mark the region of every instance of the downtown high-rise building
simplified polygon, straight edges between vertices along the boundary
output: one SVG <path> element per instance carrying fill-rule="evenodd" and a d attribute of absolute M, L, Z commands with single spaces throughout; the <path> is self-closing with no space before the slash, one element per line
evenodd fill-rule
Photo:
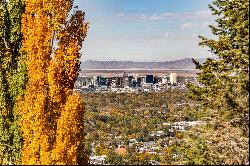
<path fill-rule="evenodd" d="M 171 73 L 170 76 L 170 81 L 171 85 L 173 85 L 177 84 L 177 74 L 175 73 Z"/>

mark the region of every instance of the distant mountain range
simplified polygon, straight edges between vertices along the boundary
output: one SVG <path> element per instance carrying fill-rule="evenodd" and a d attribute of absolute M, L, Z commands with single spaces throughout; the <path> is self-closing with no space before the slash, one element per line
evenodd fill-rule
<path fill-rule="evenodd" d="M 186 58 L 184 59 L 172 61 L 160 62 L 144 62 L 124 61 L 95 61 L 89 60 L 81 63 L 81 69 L 125 69 L 195 69 L 195 65 L 193 63 L 192 58 Z M 204 59 L 195 59 L 201 63 L 205 62 L 206 58 L 202 58 Z"/>

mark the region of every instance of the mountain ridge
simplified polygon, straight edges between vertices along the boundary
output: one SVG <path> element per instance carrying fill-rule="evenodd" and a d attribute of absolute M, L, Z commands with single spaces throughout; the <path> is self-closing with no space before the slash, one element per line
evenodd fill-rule
<path fill-rule="evenodd" d="M 192 58 L 185 58 L 183 59 L 171 61 L 159 62 L 144 62 L 124 61 L 99 61 L 89 60 L 82 62 L 81 63 L 81 69 L 195 69 L 195 66 L 192 60 Z M 201 63 L 206 62 L 204 61 L 208 58 L 203 58 L 201 59 L 194 59 L 197 61 Z"/>

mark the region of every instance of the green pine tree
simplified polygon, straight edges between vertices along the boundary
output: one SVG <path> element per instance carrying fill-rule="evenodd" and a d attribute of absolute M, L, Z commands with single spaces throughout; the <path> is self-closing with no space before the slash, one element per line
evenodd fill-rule
<path fill-rule="evenodd" d="M 204 113 L 206 113 L 205 118 L 209 119 L 208 125 L 192 129 L 186 134 L 180 147 L 179 153 L 183 154 L 182 163 L 185 164 L 235 164 L 239 165 L 244 164 L 249 164 L 249 144 L 248 140 L 249 136 L 249 75 L 249 23 L 249 0 L 214 0 L 213 5 L 209 6 L 213 15 L 217 16 L 216 22 L 216 26 L 210 26 L 212 32 L 216 37 L 216 39 L 209 39 L 205 37 L 200 37 L 202 41 L 199 45 L 208 47 L 211 52 L 216 58 L 208 58 L 205 63 L 201 64 L 194 60 L 197 69 L 200 71 L 197 77 L 199 85 L 194 85 L 190 84 L 188 87 L 190 91 L 191 97 L 194 101 L 198 101 L 202 103 Z"/>
<path fill-rule="evenodd" d="M 0 164 L 9 164 L 11 163 L 18 164 L 19 162 L 22 138 L 19 129 L 18 120 L 18 116 L 16 111 L 17 105 L 17 100 L 23 93 L 25 86 L 27 76 L 26 75 L 25 55 L 21 51 L 22 40 L 21 29 L 21 16 L 24 10 L 24 6 L 22 0 L 0 0 Z"/>
<path fill-rule="evenodd" d="M 212 5 L 209 6 L 213 14 L 217 16 L 216 22 L 216 26 L 210 26 L 212 32 L 216 37 L 218 39 L 210 39 L 200 36 L 201 40 L 200 45 L 209 47 L 210 52 L 217 58 L 208 58 L 204 64 L 200 64 L 194 60 L 196 67 L 200 72 L 198 75 L 197 79 L 200 84 L 199 86 L 195 85 L 190 85 L 189 88 L 191 90 L 192 98 L 195 100 L 201 101 L 205 107 L 217 113 L 217 118 L 218 122 L 222 122 L 226 121 L 235 127 L 240 126 L 247 134 L 249 129 L 248 125 L 249 121 L 249 54 L 248 56 L 249 50 L 248 46 L 249 44 L 249 0 L 215 0 Z"/>

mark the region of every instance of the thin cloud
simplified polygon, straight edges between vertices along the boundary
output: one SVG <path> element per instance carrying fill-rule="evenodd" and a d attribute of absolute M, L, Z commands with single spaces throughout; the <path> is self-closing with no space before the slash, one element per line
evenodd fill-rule
<path fill-rule="evenodd" d="M 148 20 L 153 21 L 162 20 L 163 19 L 162 16 L 154 15 L 153 15 L 149 17 Z"/>
<path fill-rule="evenodd" d="M 180 26 L 180 29 L 189 29 L 195 27 L 199 25 L 198 23 L 193 23 L 187 22 L 189 23 L 185 23 Z"/>
<path fill-rule="evenodd" d="M 207 18 L 212 17 L 211 11 L 209 10 L 202 10 L 200 11 L 191 12 L 181 13 L 167 13 L 169 12 L 158 14 L 149 15 L 143 14 L 123 14 L 117 14 L 116 16 L 120 19 L 126 20 L 139 21 L 154 21 L 170 19 L 190 19 Z"/>
<path fill-rule="evenodd" d="M 122 17 L 126 15 L 123 13 L 119 13 L 115 16 L 118 17 Z"/>
<path fill-rule="evenodd" d="M 209 26 L 209 25 L 213 23 L 208 22 L 204 22 L 200 23 L 196 22 L 196 23 L 187 22 L 183 24 L 180 26 L 180 29 L 184 29 L 182 30 L 187 29 L 188 29 L 200 27 L 205 28 Z"/>

